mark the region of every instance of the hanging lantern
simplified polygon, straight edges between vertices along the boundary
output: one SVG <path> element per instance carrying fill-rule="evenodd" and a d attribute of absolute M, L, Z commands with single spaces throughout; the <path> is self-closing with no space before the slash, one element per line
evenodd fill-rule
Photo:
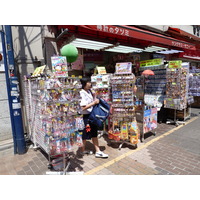
<path fill-rule="evenodd" d="M 1 53 L 0 55 L 0 60 L 1 62 L 3 57 Z"/>
<path fill-rule="evenodd" d="M 78 51 L 76 47 L 70 44 L 66 45 L 61 48 L 61 54 L 62 56 L 66 56 L 68 64 L 69 63 L 71 63 L 76 61 L 78 57 Z"/>

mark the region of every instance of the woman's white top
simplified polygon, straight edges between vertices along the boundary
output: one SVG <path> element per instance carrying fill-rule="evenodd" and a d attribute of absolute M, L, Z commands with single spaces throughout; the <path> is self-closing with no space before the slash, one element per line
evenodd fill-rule
<path fill-rule="evenodd" d="M 83 89 L 80 91 L 81 100 L 80 105 L 81 106 L 85 106 L 93 102 L 94 101 L 92 93 L 89 91 L 88 92 Z M 81 114 L 88 114 L 92 111 L 93 107 L 93 106 L 81 112 Z"/>

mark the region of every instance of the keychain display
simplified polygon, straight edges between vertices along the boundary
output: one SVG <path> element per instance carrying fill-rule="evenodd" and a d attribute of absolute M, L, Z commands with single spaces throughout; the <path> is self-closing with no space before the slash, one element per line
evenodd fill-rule
<path fill-rule="evenodd" d="M 29 104 L 32 104 L 30 108 L 33 118 L 29 118 L 31 126 L 31 135 L 34 135 L 34 144 L 40 147 L 44 150 L 51 156 L 65 153 L 72 150 L 74 145 L 78 146 L 82 146 L 82 132 L 80 131 L 84 129 L 84 124 L 82 116 L 77 113 L 80 111 L 80 99 L 79 92 L 82 86 L 78 77 L 64 77 L 60 78 L 50 77 L 45 76 L 34 79 L 28 80 L 30 84 L 31 96 L 30 94 Z"/>

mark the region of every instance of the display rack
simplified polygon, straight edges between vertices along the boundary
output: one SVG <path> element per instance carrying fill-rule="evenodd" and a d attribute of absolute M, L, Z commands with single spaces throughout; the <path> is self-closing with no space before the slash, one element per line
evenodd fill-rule
<path fill-rule="evenodd" d="M 134 99 L 133 90 L 135 82 L 135 78 L 134 74 L 130 73 L 124 74 L 119 74 L 115 73 L 111 78 L 110 82 L 111 86 L 112 100 L 112 114 L 110 118 L 111 119 L 110 123 L 112 124 L 108 133 L 108 136 L 111 142 L 117 142 L 122 143 L 118 146 L 120 150 L 122 146 L 125 142 L 131 145 L 137 146 L 139 134 L 139 130 L 137 126 L 136 117 L 135 119 Z"/>
<path fill-rule="evenodd" d="M 167 123 L 173 123 L 177 126 L 180 124 L 185 124 L 185 120 L 189 118 L 190 116 L 190 111 L 189 113 L 185 112 L 188 107 L 188 88 L 189 84 L 188 80 L 189 76 L 189 63 L 182 63 L 182 61 L 170 61 L 166 72 L 166 82 L 167 80 L 166 87 L 166 91 L 165 108 L 167 108 L 173 110 L 174 114 L 173 115 L 173 120 L 168 120 Z M 178 120 L 180 119 L 177 114 L 177 111 L 183 111 L 183 121 Z"/>
<path fill-rule="evenodd" d="M 74 77 L 60 78 L 50 78 L 46 76 L 41 77 L 36 77 L 27 79 L 24 81 L 25 87 L 25 105 L 28 123 L 29 125 L 28 131 L 29 130 L 28 136 L 33 143 L 35 148 L 40 148 L 48 154 L 49 159 L 49 163 L 48 167 L 52 169 L 53 165 L 52 160 L 59 157 L 63 157 L 63 171 L 65 174 L 69 166 L 70 160 L 70 156 L 69 152 L 72 151 L 74 146 L 82 146 L 82 139 L 81 132 L 78 130 L 83 130 L 84 126 L 82 116 L 77 113 L 80 109 L 79 101 L 80 99 L 79 93 L 81 86 L 79 79 Z M 66 159 L 69 162 L 66 166 Z"/>
<path fill-rule="evenodd" d="M 140 131 L 140 141 L 143 142 L 145 134 L 150 132 L 156 135 L 157 123 L 157 110 L 158 101 L 154 98 L 147 101 L 147 99 L 145 99 L 146 91 L 146 80 L 148 80 L 146 77 L 142 76 L 141 77 L 137 77 L 137 91 L 136 95 L 137 99 L 135 103 L 136 120 L 137 120 Z"/>
<path fill-rule="evenodd" d="M 145 81 L 145 91 L 144 98 L 145 104 L 150 106 L 157 107 L 158 112 L 159 111 L 163 105 L 164 103 L 166 88 L 166 65 L 162 64 L 161 65 L 153 66 L 140 67 L 140 69 L 139 69 L 141 72 L 145 70 L 149 69 L 153 71 L 155 75 L 151 76 L 148 76 Z"/>
<path fill-rule="evenodd" d="M 194 68 L 190 70 L 189 81 L 189 88 L 188 95 L 191 96 L 200 96 L 200 69 L 198 69 Z"/>
<path fill-rule="evenodd" d="M 111 102 L 110 81 L 110 77 L 111 79 L 112 74 L 93 74 L 91 77 L 92 86 L 92 90 L 93 90 L 97 98 L 101 98 L 105 100 L 106 102 L 110 104 Z M 103 130 L 98 130 L 98 137 L 100 137 L 106 133 L 107 133 L 106 126 L 107 119 L 104 123 L 103 128 Z"/>

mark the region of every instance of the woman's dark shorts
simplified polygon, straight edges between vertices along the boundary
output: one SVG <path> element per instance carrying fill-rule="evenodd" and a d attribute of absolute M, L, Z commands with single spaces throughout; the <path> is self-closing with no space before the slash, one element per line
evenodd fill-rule
<path fill-rule="evenodd" d="M 86 128 L 85 128 L 84 129 L 83 131 L 82 138 L 84 140 L 88 140 L 94 137 L 97 137 L 97 133 L 98 129 L 96 125 L 89 123 L 88 121 L 89 114 L 85 114 L 87 115 L 83 115 L 83 119 L 85 126 L 86 127 L 87 124 L 89 124 L 91 129 L 91 130 L 90 132 L 86 132 Z"/>

